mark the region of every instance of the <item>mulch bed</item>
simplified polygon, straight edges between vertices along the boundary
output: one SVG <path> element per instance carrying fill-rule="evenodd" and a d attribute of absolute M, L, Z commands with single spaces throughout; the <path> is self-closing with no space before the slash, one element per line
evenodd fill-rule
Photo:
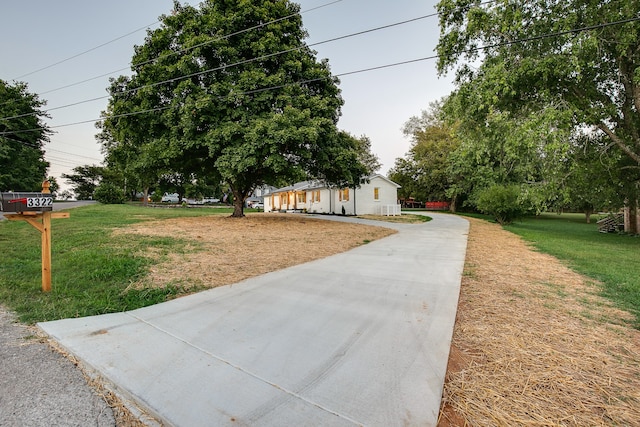
<path fill-rule="evenodd" d="M 553 257 L 536 252 L 518 237 L 494 224 L 472 219 L 466 261 L 440 420 L 440 426 L 583 426 L 640 425 L 640 332 L 630 326 L 631 315 L 614 307 L 598 295 L 598 284 L 570 270 Z"/>

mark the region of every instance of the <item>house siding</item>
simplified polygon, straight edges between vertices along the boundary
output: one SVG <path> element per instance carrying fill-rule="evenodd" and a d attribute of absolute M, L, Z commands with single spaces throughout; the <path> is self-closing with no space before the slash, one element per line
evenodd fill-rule
<path fill-rule="evenodd" d="M 349 188 L 349 200 L 341 200 L 340 194 L 343 189 L 333 189 L 325 187 L 319 187 L 317 183 L 300 183 L 274 191 L 269 197 L 265 197 L 264 206 L 265 212 L 283 210 L 301 210 L 309 213 L 330 214 L 342 214 L 344 210 L 345 215 L 366 214 L 374 214 L 379 215 L 383 212 L 382 207 L 388 205 L 397 205 L 397 189 L 401 187 L 381 175 L 373 175 L 357 189 Z M 298 202 L 298 193 L 305 192 L 305 202 Z M 314 196 L 315 192 L 320 192 L 320 202 Z M 375 188 L 378 188 L 378 200 L 374 198 Z"/>

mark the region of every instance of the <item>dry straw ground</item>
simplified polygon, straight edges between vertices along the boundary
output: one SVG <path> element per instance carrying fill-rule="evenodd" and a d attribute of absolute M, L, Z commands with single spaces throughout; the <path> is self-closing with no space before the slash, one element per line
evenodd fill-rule
<path fill-rule="evenodd" d="M 630 315 L 613 307 L 597 295 L 596 284 L 566 268 L 556 258 L 533 251 L 518 237 L 493 224 L 472 219 L 459 306 L 443 399 L 442 426 L 640 426 L 640 332 L 626 325 Z"/>
<path fill-rule="evenodd" d="M 144 222 L 118 232 L 140 234 L 150 236 L 164 236 L 182 238 L 189 242 L 183 251 L 164 253 L 156 248 L 150 248 L 144 255 L 163 261 L 152 268 L 148 277 L 132 286 L 143 287 L 148 286 L 161 287 L 169 284 L 185 288 L 207 288 L 236 283 L 244 279 L 341 252 L 394 233 L 391 229 L 379 227 L 320 220 L 300 215 L 270 214 L 249 214 L 242 218 L 233 218 L 223 215 L 151 221 Z"/>
<path fill-rule="evenodd" d="M 521 239 L 493 224 L 471 219 L 466 262 L 440 421 L 441 426 L 629 426 L 640 425 L 640 332 L 624 324 L 629 314 L 616 309 L 597 295 L 596 285 L 565 267 L 554 258 L 531 250 Z M 161 260 L 146 280 L 133 286 L 164 286 L 168 285 L 210 287 L 233 283 L 249 277 L 340 252 L 392 233 L 389 229 L 323 221 L 301 216 L 260 214 L 238 220 L 222 216 L 145 222 L 125 232 L 148 235 L 182 237 L 193 243 L 180 253 L 149 252 L 145 255 Z"/>

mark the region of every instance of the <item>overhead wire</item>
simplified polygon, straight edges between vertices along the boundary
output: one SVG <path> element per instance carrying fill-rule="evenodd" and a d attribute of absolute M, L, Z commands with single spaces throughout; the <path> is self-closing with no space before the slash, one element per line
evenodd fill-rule
<path fill-rule="evenodd" d="M 253 30 L 261 28 L 290 18 L 296 16 L 316 10 L 341 2 L 342 0 L 335 0 L 312 8 L 270 21 L 229 34 L 221 36 L 176 52 L 172 52 L 162 57 L 154 58 L 134 65 L 131 63 L 126 67 L 115 70 L 77 82 L 69 84 L 39 93 L 42 95 L 82 84 L 100 78 L 109 76 L 118 72 L 126 70 L 132 67 L 138 67 L 160 59 L 187 52 L 190 50 L 221 40 Z M 66 59 L 57 62 L 51 65 L 13 79 L 13 80 L 30 75 L 42 70 L 47 69 L 94 50 L 148 27 L 146 26 L 108 42 Z M 108 98 L 109 94 L 105 96 L 48 109 L 45 111 L 50 111 L 102 99 Z M 35 114 L 31 113 L 7 118 L 0 118 L 0 120 L 7 120 L 13 118 L 22 117 Z M 4 105 L 13 101 L 0 102 L 0 105 Z M 160 21 L 148 26 L 154 25 Z"/>
<path fill-rule="evenodd" d="M 5 136 L 0 137 L 0 138 L 12 141 L 32 149 L 42 150 L 48 158 L 52 156 L 49 152 L 59 153 L 63 155 L 72 156 L 89 159 L 94 161 L 101 162 L 102 160 L 95 157 L 86 156 L 82 155 L 44 147 L 44 145 L 40 145 L 32 143 L 27 141 L 23 141 L 13 138 Z M 72 162 L 72 160 L 65 158 L 60 158 L 60 161 L 67 161 Z"/>
<path fill-rule="evenodd" d="M 148 28 L 162 21 L 159 20 L 151 24 L 139 28 L 128 33 L 106 42 L 69 57 L 27 73 L 23 74 L 12 79 L 9 79 L 14 81 L 18 79 L 26 77 L 51 68 L 96 50 L 143 30 Z"/>
<path fill-rule="evenodd" d="M 62 154 L 72 156 L 78 157 L 85 158 L 90 160 L 101 161 L 101 160 L 94 157 L 87 156 L 73 153 L 71 153 L 55 149 L 49 148 L 45 148 L 45 150 L 48 154 L 51 151 Z"/>
<path fill-rule="evenodd" d="M 231 34 L 225 35 L 219 37 L 166 55 L 165 57 L 180 54 L 199 47 L 227 38 L 270 25 L 295 16 L 300 15 L 329 6 L 344 0 L 335 0 L 330 2 L 293 14 L 251 27 L 239 31 Z M 119 72 L 127 70 L 133 67 L 138 67 L 162 58 L 155 58 L 136 64 L 129 63 L 126 67 L 121 68 L 93 77 L 52 89 L 40 92 L 40 96 L 78 85 L 101 78 L 109 76 Z M 33 74 L 37 72 L 54 66 L 94 50 L 146 28 L 162 21 L 158 21 L 154 23 L 113 40 L 61 61 L 30 73 L 25 74 L 16 78 L 12 79 L 13 80 Z"/>
<path fill-rule="evenodd" d="M 304 45 L 289 49 L 253 58 L 243 60 L 235 63 L 200 71 L 190 74 L 149 84 L 126 90 L 121 94 L 126 94 L 134 92 L 141 89 L 155 87 L 163 84 L 170 83 L 225 69 L 227 69 L 253 62 L 259 61 L 303 49 L 306 47 L 313 47 L 328 43 L 342 40 L 398 26 L 437 16 L 437 13 L 420 16 L 414 18 L 349 34 L 313 43 L 308 45 Z M 93 98 L 72 103 L 42 110 L 48 112 L 109 98 L 112 95 L 104 95 L 104 96 Z M 38 114 L 33 112 L 14 116 L 6 117 L 0 117 L 0 121 L 4 121 Z M 148 60 L 146 63 L 152 62 Z"/>
<path fill-rule="evenodd" d="M 633 22 L 640 20 L 640 16 L 627 19 L 584 27 L 540 35 L 483 46 L 473 48 L 461 51 L 460 53 L 470 53 L 489 49 L 504 46 L 547 38 L 593 30 L 610 26 Z M 234 93 L 233 96 L 246 95 L 271 90 L 275 90 L 289 85 L 298 84 L 304 84 L 336 77 L 340 77 L 393 67 L 429 60 L 437 59 L 438 55 L 425 57 L 367 68 L 333 75 L 329 77 L 308 80 L 242 92 Z M 172 106 L 165 106 L 156 108 L 109 116 L 109 118 L 118 118 L 145 113 L 162 111 L 174 107 Z M 178 78 L 171 79 L 161 82 L 157 82 L 151 85 L 135 88 L 135 90 L 145 87 L 152 87 L 164 83 L 173 82 L 179 79 L 189 78 L 204 73 L 219 69 L 219 68 L 211 70 L 207 70 Z M 102 121 L 105 118 L 98 118 L 89 120 L 81 121 L 48 127 L 52 129 Z M 0 132 L 0 136 L 40 130 L 43 128 L 34 128 L 25 130 Z M 223 99 L 227 97 L 219 97 Z"/>

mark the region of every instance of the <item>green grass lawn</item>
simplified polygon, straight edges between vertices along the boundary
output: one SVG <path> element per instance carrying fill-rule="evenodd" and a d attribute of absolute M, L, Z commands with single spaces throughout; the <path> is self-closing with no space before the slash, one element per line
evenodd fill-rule
<path fill-rule="evenodd" d="M 538 217 L 527 219 L 513 223 L 505 228 L 529 241 L 540 251 L 554 256 L 561 260 L 574 270 L 603 283 L 602 294 L 613 301 L 620 307 L 631 312 L 636 318 L 634 326 L 640 329 L 640 237 L 611 233 L 599 233 L 595 222 L 598 218 L 592 217 L 592 224 L 586 224 L 584 214 L 545 214 Z"/>
<path fill-rule="evenodd" d="M 177 292 L 175 288 L 135 290 L 126 288 L 142 276 L 150 260 L 140 254 L 142 249 L 150 245 L 164 253 L 184 250 L 189 242 L 179 238 L 132 236 L 114 236 L 111 230 L 145 220 L 190 216 L 228 214 L 233 210 L 221 208 L 148 208 L 132 205 L 96 205 L 70 209 L 70 219 L 52 219 L 52 291 L 46 294 L 41 291 L 41 251 L 40 233 L 24 221 L 0 221 L 0 302 L 16 312 L 21 321 L 28 323 L 71 317 L 85 316 L 133 309 L 165 301 Z"/>

